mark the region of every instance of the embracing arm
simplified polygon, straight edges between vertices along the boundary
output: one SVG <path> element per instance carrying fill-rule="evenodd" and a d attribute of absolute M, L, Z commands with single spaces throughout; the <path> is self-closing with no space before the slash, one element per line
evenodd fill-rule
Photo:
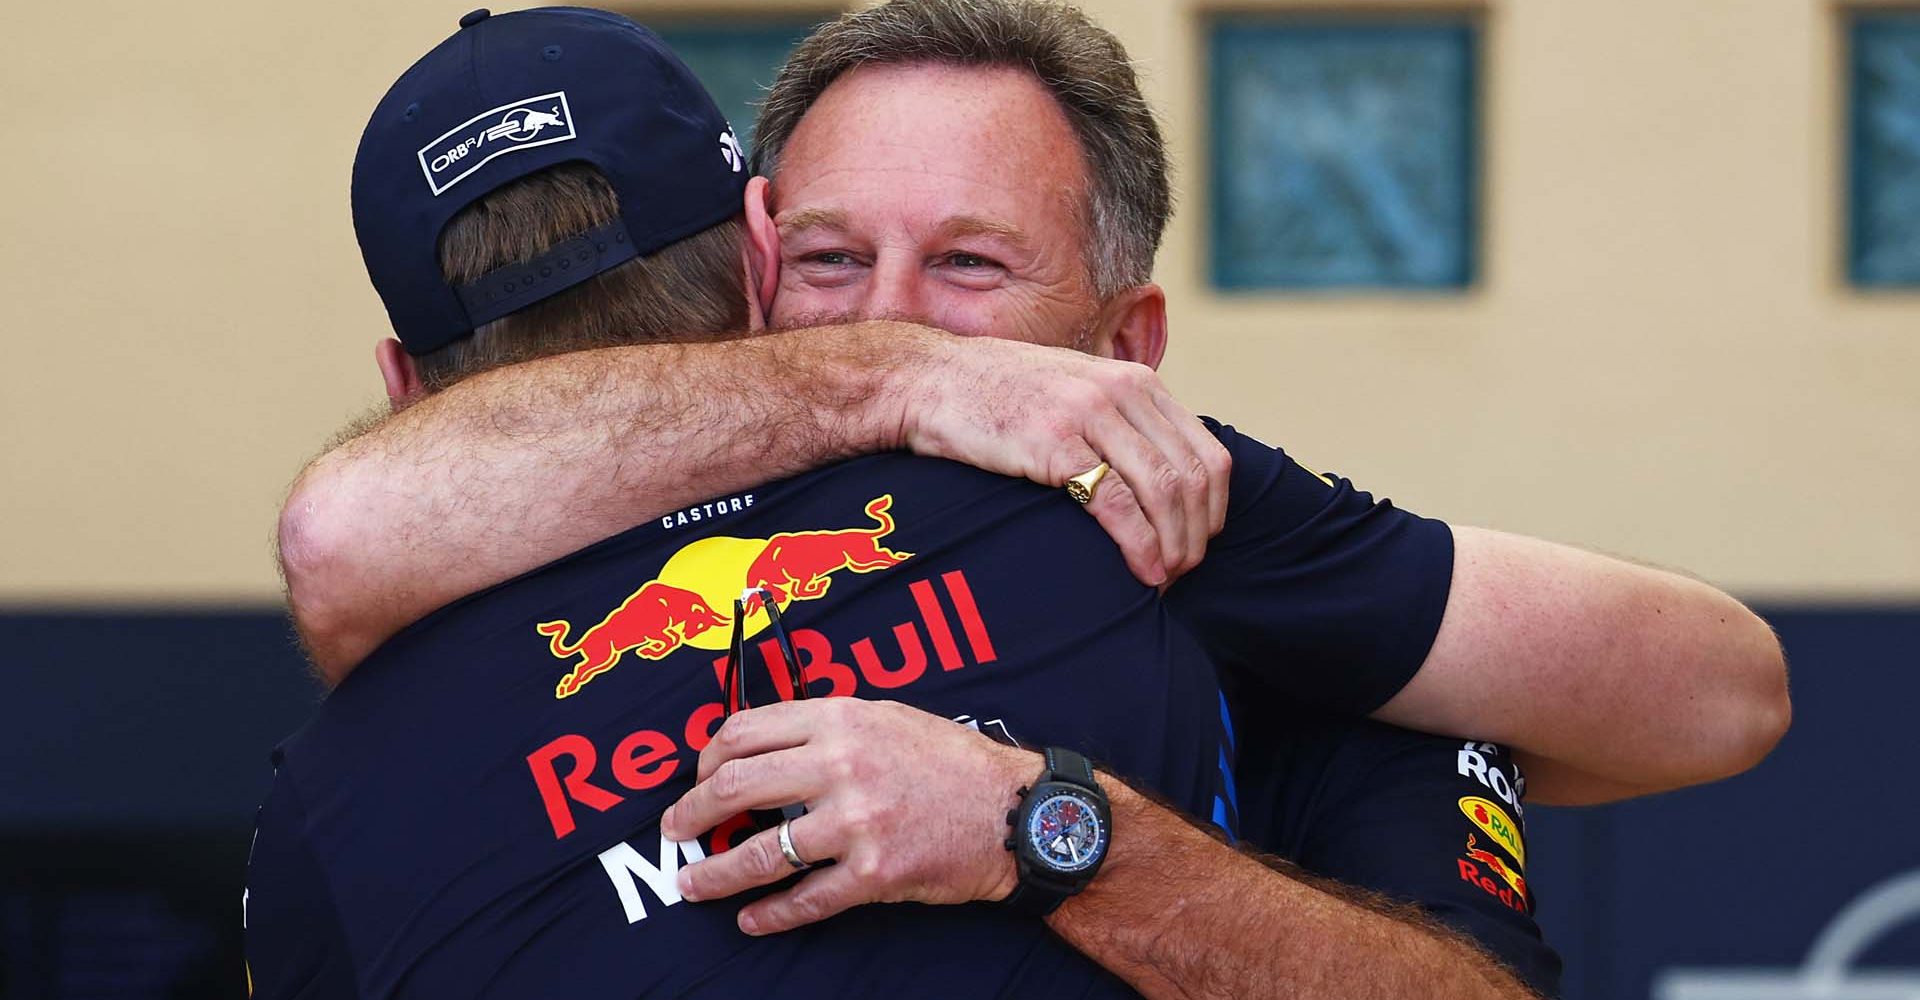
<path fill-rule="evenodd" d="M 1368 714 L 1407 729 L 1506 744 L 1528 765 L 1535 800 L 1563 804 L 1603 801 L 1723 778 L 1753 766 L 1780 739 L 1790 717 L 1783 657 L 1769 626 L 1732 598 L 1694 579 L 1547 542 L 1418 517 L 1339 478 L 1316 474 L 1279 451 L 1223 427 L 1219 432 L 1233 454 L 1232 512 L 1202 565 L 1166 592 L 1169 609 L 1203 641 L 1229 675 L 1253 681 L 1245 686 L 1348 715 Z"/>
<path fill-rule="evenodd" d="M 1762 760 L 1783 735 L 1791 717 L 1784 656 L 1770 627 L 1736 600 L 1697 580 L 1552 543 L 1482 529 L 1455 527 L 1454 574 L 1444 617 L 1424 666 L 1375 717 L 1408 728 L 1448 734 L 1476 733 L 1511 746 L 1529 769 L 1531 798 L 1548 804 L 1585 804 L 1715 780 L 1742 772 Z"/>
<path fill-rule="evenodd" d="M 839 862 L 740 909 L 739 925 L 751 935 L 785 931 L 869 902 L 957 903 L 1005 899 L 1017 882 L 1005 815 L 1042 767 L 1038 753 L 1001 745 L 973 730 L 902 704 L 832 697 L 755 708 L 728 718 L 700 756 L 697 785 L 663 815 L 662 833 L 686 840 L 745 810 L 803 801 L 809 811 L 791 823 L 791 841 L 802 858 Z M 1381 904 L 1358 892 L 1330 891 L 1290 872 L 1276 871 L 1232 849 L 1110 776 L 1101 775 L 1113 809 L 1112 852 L 1091 886 L 1047 918 L 1052 929 L 1092 959 L 1152 998 L 1308 996 L 1365 1000 L 1418 996 L 1437 998 L 1530 998 L 1534 994 L 1471 944 L 1402 908 Z M 771 829 L 679 870 L 679 889 L 686 900 L 713 900 L 783 880 L 792 872 Z"/>
<path fill-rule="evenodd" d="M 440 606 L 678 508 L 860 454 L 903 448 L 1057 486 L 1106 457 L 1116 471 L 1088 509 L 1120 544 L 1136 574 L 1156 583 L 1196 563 L 1225 515 L 1226 453 L 1145 367 L 1011 341 L 961 338 L 909 324 L 874 322 L 709 343 L 632 346 L 563 354 L 494 370 L 427 397 L 315 460 L 297 479 L 279 522 L 279 552 L 294 620 L 322 676 L 334 683 L 392 634 Z"/>
<path fill-rule="evenodd" d="M 1363 998 L 1533 998 L 1533 993 L 1471 943 L 1421 916 L 1420 911 L 1307 877 L 1283 862 L 1272 868 L 1234 850 L 1118 781 L 1102 776 L 1114 813 L 1115 840 L 1105 867 L 1085 891 L 1067 902 L 1047 920 L 1061 937 L 1150 998 L 1297 996 Z"/>
<path fill-rule="evenodd" d="M 295 622 L 322 675 L 334 682 L 393 632 L 453 599 L 489 586 L 679 506 L 807 469 L 837 457 L 832 448 L 882 450 L 897 433 L 874 402 L 887 396 L 889 371 L 859 354 L 857 338 L 837 338 L 829 355 L 790 366 L 818 338 L 772 337 L 704 345 L 674 344 L 570 353 L 494 370 L 427 397 L 317 459 L 297 479 L 280 518 L 279 551 Z M 806 379 L 777 379 L 782 371 L 803 371 Z"/>

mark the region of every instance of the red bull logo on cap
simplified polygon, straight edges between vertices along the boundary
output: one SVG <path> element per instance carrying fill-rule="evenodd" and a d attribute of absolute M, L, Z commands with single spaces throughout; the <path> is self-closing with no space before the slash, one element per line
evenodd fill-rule
<path fill-rule="evenodd" d="M 898 565 L 913 555 L 881 546 L 880 541 L 895 530 L 890 493 L 866 503 L 864 513 L 875 523 L 871 527 L 783 532 L 764 540 L 717 536 L 697 540 L 673 553 L 654 579 L 645 583 L 603 619 L 570 641 L 572 626 L 563 619 L 536 625 L 556 659 L 579 658 L 556 685 L 556 698 L 568 698 L 594 678 L 612 669 L 628 653 L 647 660 L 660 660 L 685 646 L 713 650 L 724 649 L 732 616 L 722 611 L 746 588 L 764 588 L 783 612 L 793 601 L 824 598 L 836 572 L 871 573 Z M 750 637 L 768 626 L 769 619 L 757 596 L 747 608 L 742 631 Z"/>

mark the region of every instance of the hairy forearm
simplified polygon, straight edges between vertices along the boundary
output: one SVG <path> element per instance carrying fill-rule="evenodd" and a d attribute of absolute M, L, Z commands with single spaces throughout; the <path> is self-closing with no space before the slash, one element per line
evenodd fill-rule
<path fill-rule="evenodd" d="M 1120 783 L 1108 780 L 1116 834 L 1106 866 L 1092 884 L 1048 918 L 1050 926 L 1071 944 L 1150 998 L 1312 997 L 1317 998 L 1532 998 L 1533 994 L 1474 946 L 1422 918 L 1417 911 L 1316 882 L 1282 864 L 1272 868 L 1222 843 Z"/>
<path fill-rule="evenodd" d="M 1425 667 L 1377 716 L 1404 727 L 1496 742 L 1556 766 L 1533 772 L 1528 791 L 1539 801 L 1578 805 L 1713 780 L 1747 769 L 1764 757 L 1784 732 L 1790 717 L 1784 660 L 1771 628 L 1736 600 L 1698 580 L 1551 543 L 1480 529 L 1456 528 L 1455 578 L 1446 615 Z"/>
<path fill-rule="evenodd" d="M 459 596 L 485 588 L 593 542 L 691 503 L 818 467 L 841 457 L 899 447 L 902 430 L 896 379 L 944 334 L 902 324 L 871 323 L 704 344 L 662 344 L 569 353 L 488 372 L 422 400 L 314 461 L 296 482 L 280 522 L 280 553 L 295 620 L 324 677 L 337 678 L 398 629 Z"/>

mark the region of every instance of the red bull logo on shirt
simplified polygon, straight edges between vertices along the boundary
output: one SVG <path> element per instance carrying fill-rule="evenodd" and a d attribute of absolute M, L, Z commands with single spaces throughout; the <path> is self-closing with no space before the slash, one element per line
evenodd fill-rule
<path fill-rule="evenodd" d="M 1466 857 L 1457 861 L 1461 880 L 1477 885 L 1509 907 L 1523 913 L 1531 913 L 1531 904 L 1524 877 L 1508 865 L 1495 853 L 1477 848 L 1477 836 L 1470 834 L 1465 851 Z M 1481 866 L 1506 884 L 1503 886 L 1481 873 Z"/>
<path fill-rule="evenodd" d="M 793 599 L 813 599 L 825 596 L 831 583 L 831 575 L 843 569 L 862 574 L 890 568 L 913 555 L 883 548 L 878 542 L 896 528 L 890 510 L 893 499 L 890 494 L 871 500 L 863 510 L 876 524 L 875 528 L 781 533 L 772 537 L 746 573 L 747 588 L 767 588 L 782 610 Z M 751 610 L 757 610 L 761 599 L 754 597 Z"/>
<path fill-rule="evenodd" d="M 931 675 L 943 675 L 996 663 L 999 654 L 964 570 L 950 570 L 935 578 L 907 580 L 904 587 L 913 605 L 913 616 L 874 635 L 848 639 L 810 628 L 795 628 L 790 634 L 801 677 L 816 697 L 874 696 L 918 683 Z M 556 839 L 563 839 L 577 830 L 577 805 L 603 813 L 627 801 L 627 792 L 645 792 L 661 786 L 704 750 L 725 716 L 717 697 L 658 728 L 639 728 L 613 741 L 583 733 L 562 733 L 527 755 L 530 774 Z M 742 666 L 768 678 L 784 700 L 794 696 L 783 652 L 775 641 L 763 640 Z M 725 851 L 739 828 L 714 831 L 711 850 Z M 727 659 L 722 656 L 710 660 L 718 697 Z"/>
<path fill-rule="evenodd" d="M 643 586 L 597 624 L 584 631 L 575 642 L 567 642 L 571 626 L 563 620 L 540 623 L 535 630 L 550 638 L 550 652 L 557 658 L 582 657 L 556 686 L 556 698 L 569 697 L 594 677 L 611 669 L 627 651 L 647 659 L 661 659 L 709 630 L 732 623 L 730 616 L 715 611 L 699 594 L 653 580 Z"/>
<path fill-rule="evenodd" d="M 1467 818 L 1504 848 L 1519 865 L 1524 866 L 1526 859 L 1524 842 L 1517 825 L 1498 804 L 1478 796 L 1468 796 L 1458 799 L 1459 808 Z"/>
<path fill-rule="evenodd" d="M 897 527 L 891 513 L 893 498 L 890 493 L 871 500 L 863 509 L 872 527 L 784 532 L 763 540 L 718 536 L 699 539 L 673 553 L 655 579 L 648 581 L 599 622 L 569 641 L 573 626 L 563 619 L 536 625 L 556 659 L 578 659 L 556 685 L 556 698 L 569 698 L 594 678 L 612 669 L 628 653 L 645 660 L 660 660 L 684 647 L 724 650 L 733 616 L 723 610 L 745 589 L 765 588 L 783 612 L 794 601 L 824 598 L 837 572 L 870 573 L 894 567 L 913 556 L 880 544 Z M 769 619 L 757 596 L 747 607 L 742 631 L 750 637 L 768 626 Z"/>

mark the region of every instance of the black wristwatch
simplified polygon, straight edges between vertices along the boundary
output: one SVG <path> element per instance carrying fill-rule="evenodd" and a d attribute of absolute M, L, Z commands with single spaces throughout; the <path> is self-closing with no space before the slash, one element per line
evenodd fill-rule
<path fill-rule="evenodd" d="M 1004 845 L 1015 855 L 1018 884 L 1004 902 L 1015 909 L 1038 916 L 1048 915 L 1068 898 L 1083 890 L 1095 877 L 1107 855 L 1111 836 L 1111 813 L 1108 800 L 1098 784 L 1091 762 L 1079 753 L 1061 748 L 1045 749 L 1045 769 L 1032 789 L 1021 789 L 1022 803 L 1006 815 L 1013 832 Z"/>

